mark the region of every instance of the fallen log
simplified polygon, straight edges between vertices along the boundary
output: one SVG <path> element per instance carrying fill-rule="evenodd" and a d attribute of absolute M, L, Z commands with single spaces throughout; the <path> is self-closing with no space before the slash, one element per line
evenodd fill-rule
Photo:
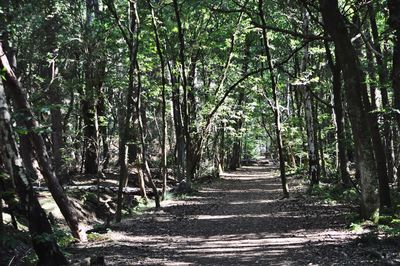
<path fill-rule="evenodd" d="M 68 192 L 90 192 L 111 193 L 117 193 L 118 191 L 118 187 L 116 186 L 108 186 L 86 185 L 70 185 L 64 187 L 64 190 Z M 133 187 L 126 187 L 123 189 L 123 193 L 126 194 L 137 195 L 141 195 L 140 190 L 139 188 Z M 40 192 L 45 192 L 49 191 L 48 187 L 46 186 L 34 186 L 34 190 Z M 152 196 L 152 193 L 153 194 L 151 190 L 146 190 L 147 195 Z"/>

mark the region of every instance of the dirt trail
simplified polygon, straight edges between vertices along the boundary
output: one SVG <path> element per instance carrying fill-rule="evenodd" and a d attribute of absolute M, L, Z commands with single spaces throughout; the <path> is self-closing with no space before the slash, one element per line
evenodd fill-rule
<path fill-rule="evenodd" d="M 76 247 L 72 250 L 72 254 L 89 255 L 97 254 L 105 257 L 106 265 L 279 265 L 381 265 L 382 261 L 370 255 L 366 247 L 357 240 L 357 235 L 344 229 L 348 222 L 345 218 L 351 207 L 341 205 L 331 206 L 314 203 L 298 191 L 292 191 L 291 199 L 279 200 L 281 196 L 280 182 L 277 171 L 271 168 L 247 167 L 236 172 L 224 175 L 221 180 L 201 187 L 197 195 L 184 200 L 168 201 L 161 211 L 154 212 L 150 211 L 142 215 L 127 219 L 120 224 L 114 226 L 107 236 L 107 240 Z"/>

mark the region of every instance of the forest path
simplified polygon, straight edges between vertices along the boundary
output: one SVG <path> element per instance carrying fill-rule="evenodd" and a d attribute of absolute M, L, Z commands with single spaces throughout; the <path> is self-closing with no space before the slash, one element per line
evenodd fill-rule
<path fill-rule="evenodd" d="M 196 196 L 191 196 L 183 200 L 165 201 L 162 210 L 145 212 L 141 215 L 126 219 L 112 228 L 112 232 L 107 233 L 108 240 L 91 243 L 76 248 L 74 254 L 83 252 L 87 255 L 97 254 L 105 257 L 106 265 L 279 265 L 347 265 L 374 264 L 375 260 L 370 260 L 368 253 L 357 240 L 357 235 L 345 229 L 348 224 L 345 218 L 351 207 L 340 205 L 325 205 L 311 201 L 301 190 L 291 192 L 291 198 L 281 200 L 281 185 L 276 169 L 263 167 L 244 167 L 235 172 L 224 174 L 221 180 L 202 186 Z M 292 186 L 297 181 L 291 180 Z"/>

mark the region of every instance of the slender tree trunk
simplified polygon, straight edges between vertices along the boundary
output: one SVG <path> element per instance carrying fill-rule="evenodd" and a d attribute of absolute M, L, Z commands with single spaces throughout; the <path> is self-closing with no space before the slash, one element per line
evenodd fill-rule
<path fill-rule="evenodd" d="M 383 59 L 384 56 L 381 47 L 379 40 L 380 36 L 379 36 L 374 5 L 375 4 L 371 2 L 368 7 L 368 12 L 369 16 L 372 35 L 373 38 L 374 48 L 378 53 L 374 53 L 377 65 L 376 65 L 378 72 L 380 88 L 382 99 L 382 108 L 389 108 L 390 106 L 388 94 L 388 87 L 387 89 L 389 83 L 387 66 Z M 394 154 L 394 150 L 392 132 L 390 118 L 384 115 L 383 127 L 383 131 L 385 151 L 387 163 L 388 175 L 389 180 L 394 181 L 395 170 L 394 161 L 395 161 Z"/>
<path fill-rule="evenodd" d="M 107 114 L 106 99 L 106 95 L 103 84 L 106 73 L 106 62 L 102 60 L 98 65 L 98 69 L 97 73 L 96 84 L 98 99 L 96 110 L 98 119 L 99 135 L 101 139 L 103 149 L 102 152 L 102 162 L 101 169 L 107 169 L 110 159 L 110 150 L 108 140 L 108 127 Z"/>
<path fill-rule="evenodd" d="M 50 102 L 55 105 L 58 105 L 57 107 L 51 108 L 50 112 L 51 120 L 51 127 L 52 131 L 51 135 L 52 141 L 52 149 L 54 164 L 54 169 L 57 175 L 60 175 L 62 172 L 63 161 L 62 156 L 63 140 L 62 131 L 63 127 L 62 122 L 62 115 L 60 106 L 61 104 L 61 99 L 58 90 L 61 88 L 52 88 L 50 92 Z"/>
<path fill-rule="evenodd" d="M 150 0 L 147 0 L 148 5 L 149 5 L 152 16 L 152 22 L 153 30 L 155 34 L 155 39 L 158 56 L 159 56 L 161 73 L 162 85 L 162 96 L 161 94 L 162 102 L 162 131 L 161 144 L 162 148 L 161 157 L 161 174 L 163 182 L 162 194 L 162 198 L 165 199 L 167 190 L 167 148 L 166 144 L 168 132 L 167 129 L 167 121 L 166 112 L 167 108 L 166 103 L 167 103 L 166 98 L 166 86 L 165 65 L 165 61 L 162 49 L 157 25 L 156 20 L 155 12 Z"/>
<path fill-rule="evenodd" d="M 394 32 L 393 49 L 392 74 L 391 72 L 393 98 L 393 108 L 400 111 L 400 0 L 388 0 L 387 3 L 389 11 L 389 17 L 388 21 L 389 25 Z M 396 117 L 397 127 L 398 132 L 400 130 L 400 115 L 397 113 Z M 398 183 L 397 188 L 400 192 L 400 171 L 397 171 L 397 177 Z M 399 138 L 398 133 L 396 137 L 398 141 Z M 396 132 L 396 130 L 392 131 Z"/>
<path fill-rule="evenodd" d="M 366 54 L 367 55 L 369 78 L 370 82 L 368 85 L 370 90 L 371 101 L 369 104 L 368 94 L 368 90 L 364 92 L 365 101 L 368 102 L 369 117 L 371 124 L 372 137 L 375 155 L 377 166 L 377 170 L 379 177 L 379 189 L 380 203 L 381 207 L 391 207 L 391 200 L 389 182 L 387 166 L 385 148 L 383 145 L 379 130 L 378 119 L 378 115 L 372 111 L 374 111 L 377 109 L 376 100 L 376 90 L 375 85 L 377 82 L 375 74 L 375 70 L 373 64 L 374 60 L 371 52 L 368 48 Z"/>
<path fill-rule="evenodd" d="M 269 42 L 266 29 L 266 24 L 264 12 L 263 8 L 264 4 L 264 0 L 258 0 L 258 6 L 259 16 L 261 20 L 263 28 L 262 29 L 262 34 L 265 53 L 267 57 L 268 64 L 270 76 L 270 80 L 272 89 L 274 104 L 275 102 L 274 111 L 274 118 L 275 122 L 277 143 L 279 156 L 280 166 L 280 173 L 283 192 L 283 197 L 289 197 L 289 191 L 286 178 L 285 161 L 284 156 L 282 136 L 281 127 L 280 108 L 277 93 L 277 86 L 276 82 L 277 82 L 274 72 L 274 67 L 272 57 L 271 55 Z"/>
<path fill-rule="evenodd" d="M 168 62 L 168 66 L 169 74 L 171 80 L 172 92 L 172 98 L 173 120 L 174 124 L 176 141 L 175 146 L 175 153 L 176 161 L 175 159 L 176 171 L 176 175 L 178 178 L 179 183 L 184 180 L 185 170 L 185 141 L 183 125 L 182 118 L 182 110 L 180 100 L 180 90 L 175 77 L 173 69 L 170 62 Z"/>
<path fill-rule="evenodd" d="M 173 0 L 173 4 L 175 16 L 176 21 L 178 29 L 179 47 L 179 55 L 181 79 L 181 84 L 183 91 L 182 105 L 183 127 L 183 133 L 185 140 L 186 168 L 186 172 L 184 176 L 184 179 L 188 188 L 191 189 L 192 184 L 191 184 L 195 174 L 196 165 L 196 161 L 195 148 L 196 150 L 195 140 L 192 140 L 191 131 L 191 123 L 189 114 L 188 97 L 188 86 L 186 70 L 185 51 L 185 39 L 180 15 L 180 11 L 179 7 L 178 0 Z"/>
<path fill-rule="evenodd" d="M 378 179 L 373 149 L 371 132 L 369 128 L 364 126 L 369 124 L 368 115 L 361 94 L 365 86 L 362 79 L 362 72 L 357 54 L 352 44 L 342 15 L 339 10 L 337 0 L 319 0 L 321 10 L 325 29 L 332 37 L 338 50 L 338 57 L 343 73 L 348 106 L 354 140 L 361 177 L 362 201 L 362 217 L 366 219 L 377 220 L 379 216 L 379 198 L 377 190 L 377 183 Z"/>
<path fill-rule="evenodd" d="M 137 16 L 136 1 L 131 1 L 129 4 L 129 15 L 130 19 L 129 32 L 129 36 L 126 41 L 129 49 L 130 64 L 129 69 L 129 85 L 126 93 L 127 97 L 126 110 L 125 116 L 123 120 L 123 128 L 120 132 L 119 149 L 119 162 L 120 170 L 119 185 L 117 199 L 116 222 L 120 222 L 122 218 L 123 198 L 123 189 L 126 185 L 128 179 L 127 154 L 127 144 L 131 127 L 132 114 L 134 111 L 134 98 L 135 86 L 137 86 L 135 79 L 137 69 L 136 67 L 137 63 L 138 41 L 138 30 L 139 24 Z"/>
<path fill-rule="evenodd" d="M 41 46 L 43 54 L 47 54 L 51 56 L 50 65 L 45 59 L 42 63 L 44 83 L 42 87 L 46 87 L 49 97 L 49 101 L 51 105 L 50 111 L 51 129 L 51 147 L 54 169 L 57 175 L 61 175 L 62 165 L 63 131 L 61 107 L 62 103 L 62 90 L 59 84 L 59 78 L 58 67 L 56 63 L 57 51 L 57 34 L 60 28 L 59 17 L 56 13 L 54 0 L 47 0 L 46 3 L 48 7 L 46 13 L 49 19 L 45 21 L 42 29 L 43 35 L 43 43 Z"/>
<path fill-rule="evenodd" d="M 324 154 L 325 149 L 324 148 L 324 141 L 322 137 L 322 129 L 320 126 L 318 130 L 318 135 L 319 149 L 321 165 L 321 174 L 323 178 L 326 178 L 327 176 L 326 164 Z"/>
<path fill-rule="evenodd" d="M 319 176 L 318 172 L 319 167 L 317 146 L 316 143 L 315 134 L 316 134 L 312 109 L 312 102 L 311 95 L 309 92 L 309 88 L 305 88 L 304 95 L 303 93 L 304 100 L 305 114 L 307 134 L 308 153 L 309 161 L 309 174 L 311 181 L 311 186 L 319 184 Z"/>
<path fill-rule="evenodd" d="M 220 136 L 220 142 L 218 143 L 219 147 L 219 156 L 218 154 L 219 159 L 219 163 L 218 167 L 219 171 L 219 174 L 222 174 L 225 170 L 225 126 L 226 128 L 225 122 L 222 122 L 219 134 Z"/>
<path fill-rule="evenodd" d="M 240 168 L 241 151 L 242 146 L 241 143 L 240 136 L 235 136 L 235 138 L 232 149 L 229 165 L 229 170 L 234 171 L 238 169 L 236 168 Z M 240 130 L 242 122 L 238 125 L 237 126 L 237 132 Z M 240 125 L 240 129 L 239 127 Z"/>
<path fill-rule="evenodd" d="M 153 183 L 152 175 L 150 169 L 148 165 L 147 156 L 147 149 L 145 140 L 146 124 L 142 121 L 146 120 L 142 118 L 142 111 L 141 113 L 142 107 L 141 101 L 142 89 L 141 76 L 138 62 L 136 66 L 137 67 L 138 81 L 137 91 L 136 98 L 136 111 L 139 129 L 140 149 L 141 152 L 139 156 L 139 161 L 141 162 L 141 166 L 142 170 L 146 173 L 147 178 L 145 180 L 152 190 L 155 198 L 155 202 L 156 208 L 161 208 L 160 201 L 160 196 L 154 182 Z M 145 114 L 144 110 L 143 114 Z M 139 18 L 136 19 L 139 20 Z"/>
<path fill-rule="evenodd" d="M 346 145 L 345 122 L 345 118 L 343 108 L 342 86 L 341 75 L 341 70 L 340 65 L 338 59 L 338 52 L 335 47 L 336 60 L 336 64 L 334 63 L 329 45 L 326 41 L 325 43 L 326 54 L 328 59 L 328 63 L 332 73 L 333 78 L 332 83 L 333 81 L 333 95 L 334 109 L 336 125 L 336 131 L 338 146 L 339 164 L 340 174 L 342 182 L 345 187 L 350 187 L 351 185 L 349 170 L 348 165 L 348 159 L 346 153 Z"/>
<path fill-rule="evenodd" d="M 51 237 L 53 232 L 50 224 L 44 211 L 40 205 L 35 192 L 28 178 L 22 165 L 22 161 L 17 148 L 11 123 L 11 117 L 8 111 L 8 106 L 2 81 L 0 81 L 0 142 L 4 144 L 0 146 L 1 161 L 6 162 L 5 165 L 10 166 L 8 171 L 16 186 L 16 191 L 24 209 L 28 221 L 28 225 L 34 249 L 39 258 L 38 265 L 67 265 L 67 260 L 59 248 L 55 240 Z M 1 218 L 1 232 L 2 230 L 2 216 Z M 3 52 L 0 45 L 1 55 Z M 0 201 L 2 201 L 1 196 Z M 2 212 L 1 207 L 0 212 Z"/>
<path fill-rule="evenodd" d="M 397 110 L 400 110 L 400 29 L 397 29 L 395 37 L 395 41 L 393 51 L 393 57 L 392 78 L 393 103 L 393 108 Z M 400 145 L 399 144 L 400 119 L 400 115 L 398 113 L 396 116 L 397 126 L 397 130 L 394 130 L 394 131 L 396 135 L 397 142 L 396 142 L 398 148 Z M 397 174 L 397 188 L 400 192 L 400 172 L 398 169 Z M 400 156 L 399 149 L 400 151 L 399 147 L 398 150 L 397 155 L 396 157 Z"/>
<path fill-rule="evenodd" d="M 301 95 L 302 95 L 305 113 L 306 128 L 307 134 L 307 139 L 309 166 L 309 174 L 311 182 L 311 188 L 319 183 L 319 163 L 318 156 L 317 143 L 314 118 L 313 114 L 312 101 L 312 95 L 311 95 L 309 85 L 301 85 Z M 309 47 L 310 46 L 306 45 L 303 50 L 303 57 L 300 68 L 301 75 L 306 75 L 309 59 Z M 305 34 L 308 34 L 309 28 L 309 18 L 306 12 L 303 12 L 303 21 L 304 25 L 303 30 Z"/>
<path fill-rule="evenodd" d="M 239 114 L 240 117 L 236 119 L 234 126 L 235 130 L 234 142 L 233 145 L 231 154 L 231 158 L 229 164 L 229 170 L 234 171 L 241 166 L 240 163 L 242 151 L 242 146 L 241 139 L 243 139 L 241 133 L 240 134 L 243 124 L 243 120 L 244 118 Z M 243 89 L 240 89 L 237 106 L 239 113 L 242 109 L 245 96 L 244 91 Z"/>

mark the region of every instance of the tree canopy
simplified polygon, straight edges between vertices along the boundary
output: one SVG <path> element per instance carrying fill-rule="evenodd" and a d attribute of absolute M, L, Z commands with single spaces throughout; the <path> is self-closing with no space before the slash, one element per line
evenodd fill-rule
<path fill-rule="evenodd" d="M 54 235 L 54 225 L 40 200 L 42 183 L 51 195 L 73 237 L 79 241 L 87 241 L 86 231 L 94 222 L 82 220 L 82 206 L 77 206 L 77 201 L 88 198 L 107 209 L 105 223 L 120 222 L 129 211 L 129 191 L 160 208 L 171 192 L 179 194 L 192 193 L 205 176 L 217 181 L 225 172 L 235 171 L 246 165 L 259 164 L 266 160 L 278 168 L 283 199 L 290 198 L 293 175 L 306 179 L 309 195 L 327 183 L 356 194 L 362 219 L 378 222 L 381 215 L 398 215 L 397 202 L 400 185 L 399 171 L 400 145 L 400 1 L 306 0 L 222 0 L 218 1 L 172 0 L 70 0 L 7 1 L 0 1 L 0 141 L 0 214 L 4 210 L 11 215 L 15 230 L 20 219 L 28 228 L 39 264 L 51 265 L 51 261 L 67 262 L 55 239 L 37 236 Z M 69 189 L 73 186 L 80 188 L 87 183 L 91 189 L 84 196 Z M 5 235 L 2 217 L 0 235 Z"/>

